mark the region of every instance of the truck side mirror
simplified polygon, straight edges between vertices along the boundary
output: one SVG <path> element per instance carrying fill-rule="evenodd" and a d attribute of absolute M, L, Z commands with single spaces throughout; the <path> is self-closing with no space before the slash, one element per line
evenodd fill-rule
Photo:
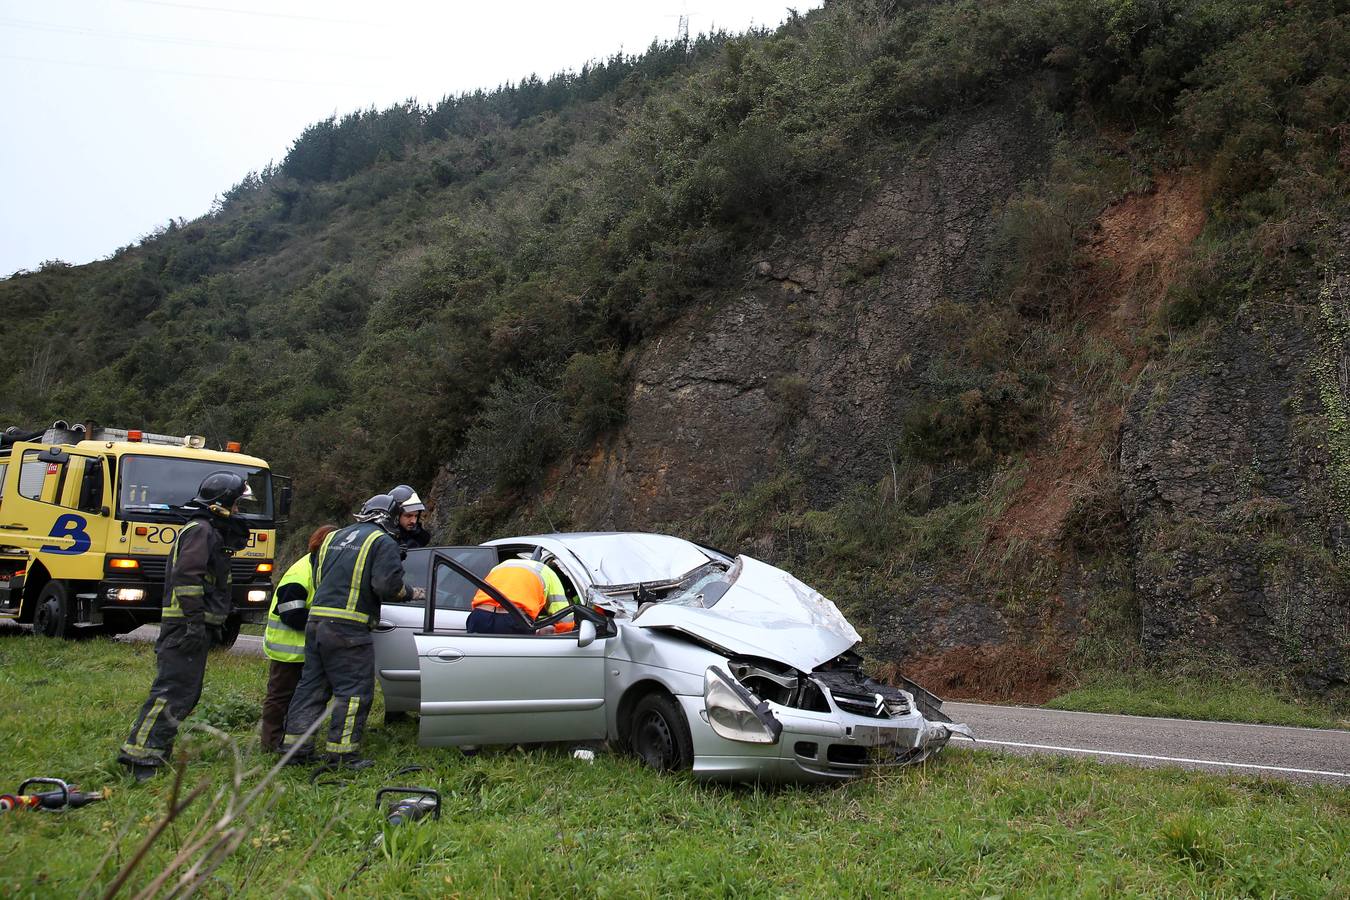
<path fill-rule="evenodd" d="M 291 480 L 284 476 L 273 476 L 276 485 L 277 521 L 283 521 L 288 518 L 292 503 L 293 491 Z"/>
<path fill-rule="evenodd" d="M 69 454 L 64 450 L 58 447 L 52 447 L 43 450 L 38 453 L 37 458 L 40 462 L 48 463 L 61 464 L 66 463 L 69 459 Z"/>

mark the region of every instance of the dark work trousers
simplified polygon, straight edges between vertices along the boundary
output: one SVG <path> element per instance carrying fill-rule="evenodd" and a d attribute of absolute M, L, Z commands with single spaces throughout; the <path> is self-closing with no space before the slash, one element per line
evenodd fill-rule
<path fill-rule="evenodd" d="M 301 743 L 297 756 L 313 752 L 317 740 L 300 741 L 305 731 L 332 706 L 325 750 L 331 754 L 345 755 L 358 753 L 374 694 L 374 653 L 371 632 L 365 625 L 316 616 L 312 612 L 306 627 L 303 671 L 288 712 L 283 750 Z"/>
<path fill-rule="evenodd" d="M 518 621 L 516 617 L 510 614 L 497 612 L 484 608 L 477 608 L 470 612 L 466 621 L 466 629 L 468 633 L 489 634 L 533 634 L 533 632 Z"/>
<path fill-rule="evenodd" d="M 303 670 L 303 662 L 281 662 L 269 659 L 268 683 L 262 709 L 261 730 L 261 746 L 266 751 L 279 752 L 282 747 L 287 712 Z"/>
<path fill-rule="evenodd" d="M 157 673 L 146 700 L 118 757 L 120 762 L 136 765 L 164 766 L 168 763 L 174 740 L 182 721 L 193 711 L 201 696 L 209 639 L 206 635 L 204 623 L 198 622 L 191 626 L 184 620 L 169 619 L 162 622 L 156 645 Z"/>

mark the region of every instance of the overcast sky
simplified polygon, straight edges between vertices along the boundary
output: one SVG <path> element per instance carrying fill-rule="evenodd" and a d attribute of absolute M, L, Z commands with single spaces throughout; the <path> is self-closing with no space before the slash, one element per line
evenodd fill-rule
<path fill-rule="evenodd" d="M 202 216 L 216 196 L 270 161 L 280 162 L 293 139 L 313 121 L 371 106 L 382 108 L 411 97 L 430 104 L 447 95 L 571 68 L 618 51 L 641 52 L 654 38 L 673 39 L 682 14 L 688 14 L 691 32 L 779 25 L 791 5 L 801 13 L 821 5 L 820 0 L 571 0 L 567 2 L 358 0 L 0 0 L 0 129 L 0 277 L 54 258 L 77 264 L 107 256 L 173 218 Z"/>

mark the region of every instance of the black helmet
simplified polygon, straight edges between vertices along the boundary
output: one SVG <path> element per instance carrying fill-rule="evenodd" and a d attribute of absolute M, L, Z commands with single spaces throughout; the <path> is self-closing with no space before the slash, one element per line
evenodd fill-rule
<path fill-rule="evenodd" d="M 217 515 L 229 516 L 235 503 L 242 498 L 250 498 L 252 495 L 246 480 L 236 472 L 220 471 L 209 474 L 201 483 L 192 503 Z"/>
<path fill-rule="evenodd" d="M 359 522 L 370 522 L 378 525 L 389 533 L 394 534 L 398 527 L 398 519 L 401 513 L 401 507 L 397 500 L 389 494 L 378 494 L 370 498 L 364 503 L 360 512 L 356 517 Z"/>
<path fill-rule="evenodd" d="M 390 495 L 400 504 L 402 512 L 420 512 L 425 510 L 425 506 L 416 492 L 410 485 L 399 485 L 389 491 Z"/>

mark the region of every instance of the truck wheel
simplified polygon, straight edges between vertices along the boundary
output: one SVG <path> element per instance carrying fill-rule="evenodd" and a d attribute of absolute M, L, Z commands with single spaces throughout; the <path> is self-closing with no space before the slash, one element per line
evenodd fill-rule
<path fill-rule="evenodd" d="M 69 637 L 71 630 L 69 619 L 69 588 L 65 582 L 58 580 L 51 580 L 43 588 L 39 595 L 33 621 L 35 634 L 50 637 Z"/>
<path fill-rule="evenodd" d="M 105 611 L 105 617 L 104 624 L 99 633 L 108 637 L 113 637 L 129 633 L 139 627 L 140 623 L 126 615 L 119 615 L 110 611 Z"/>
<path fill-rule="evenodd" d="M 240 633 L 242 621 L 240 617 L 236 615 L 231 615 L 225 622 L 221 630 L 221 639 L 213 644 L 213 648 L 218 648 L 227 650 L 233 647 L 237 640 Z"/>

